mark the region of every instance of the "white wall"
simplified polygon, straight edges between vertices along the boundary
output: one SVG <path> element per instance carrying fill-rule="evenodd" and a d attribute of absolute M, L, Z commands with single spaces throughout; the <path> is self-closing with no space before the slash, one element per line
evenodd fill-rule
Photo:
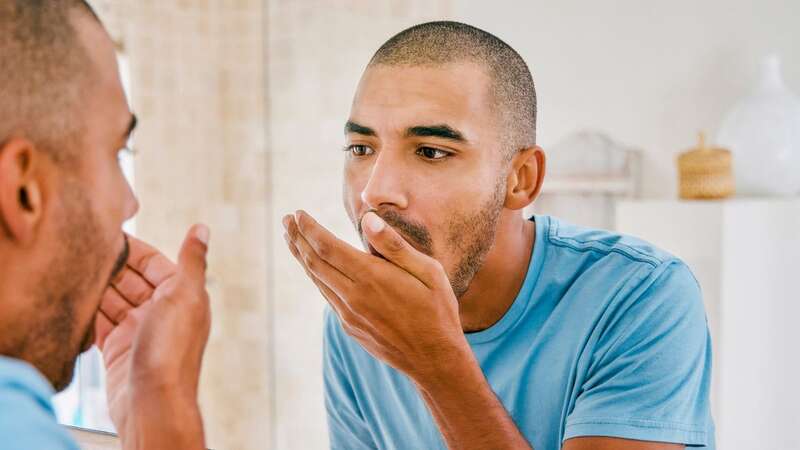
<path fill-rule="evenodd" d="M 487 1 L 454 0 L 455 17 L 496 34 L 521 53 L 531 67 L 538 89 L 540 114 L 539 129 L 540 143 L 545 149 L 573 130 L 588 128 L 602 130 L 621 141 L 645 149 L 643 193 L 648 196 L 675 196 L 674 154 L 693 145 L 698 131 L 702 129 L 714 135 L 726 111 L 752 84 L 752 77 L 762 55 L 774 51 L 782 57 L 786 82 L 795 92 L 800 93 L 800 0 L 653 1 L 499 0 Z"/>

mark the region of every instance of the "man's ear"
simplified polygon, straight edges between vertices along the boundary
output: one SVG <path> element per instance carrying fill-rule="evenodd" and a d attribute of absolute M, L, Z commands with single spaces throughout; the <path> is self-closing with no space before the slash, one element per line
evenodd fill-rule
<path fill-rule="evenodd" d="M 546 162 L 545 153 L 541 147 L 535 146 L 520 151 L 514 156 L 511 162 L 511 168 L 507 180 L 507 191 L 504 206 L 509 209 L 514 210 L 519 210 L 524 208 L 532 203 L 540 193 L 544 179 Z"/>
<path fill-rule="evenodd" d="M 40 162 L 41 155 L 30 141 L 19 138 L 12 138 L 0 145 L 0 226 L 6 237 L 23 245 L 29 244 L 35 237 L 35 232 L 42 220 L 43 214 L 42 190 L 41 181 L 38 177 L 36 169 Z"/>

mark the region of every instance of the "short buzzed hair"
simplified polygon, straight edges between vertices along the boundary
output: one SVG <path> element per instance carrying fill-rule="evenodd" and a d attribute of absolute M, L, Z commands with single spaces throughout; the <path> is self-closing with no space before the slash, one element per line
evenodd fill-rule
<path fill-rule="evenodd" d="M 0 0 L 0 99 L 0 145 L 13 136 L 25 137 L 47 152 L 58 162 L 68 158 L 68 147 L 77 137 L 82 125 L 75 117 L 80 101 L 81 94 L 90 79 L 92 71 L 86 68 L 91 65 L 90 56 L 79 39 L 74 22 L 76 11 L 100 22 L 91 6 L 84 0 Z"/>
<path fill-rule="evenodd" d="M 435 21 L 414 26 L 397 34 L 380 47 L 368 65 L 425 66 L 439 66 L 453 63 L 470 62 L 483 67 L 491 79 L 490 93 L 494 98 L 494 107 L 507 138 L 505 144 L 512 155 L 522 149 L 536 145 L 537 100 L 533 78 L 527 64 L 517 52 L 499 38 L 487 32 L 466 24 L 450 21 Z"/>

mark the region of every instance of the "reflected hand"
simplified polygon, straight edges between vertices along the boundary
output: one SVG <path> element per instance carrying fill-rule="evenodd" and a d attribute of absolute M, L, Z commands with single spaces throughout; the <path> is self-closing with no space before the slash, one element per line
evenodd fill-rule
<path fill-rule="evenodd" d="M 180 252 L 178 265 L 174 264 L 156 250 L 140 241 L 130 237 L 131 254 L 127 266 L 115 279 L 104 295 L 96 324 L 97 340 L 106 364 L 109 411 L 125 448 L 204 448 L 202 421 L 197 404 L 197 394 L 202 357 L 210 330 L 210 312 L 208 296 L 205 289 L 205 276 L 208 230 L 203 226 L 195 226 L 188 234 Z"/>

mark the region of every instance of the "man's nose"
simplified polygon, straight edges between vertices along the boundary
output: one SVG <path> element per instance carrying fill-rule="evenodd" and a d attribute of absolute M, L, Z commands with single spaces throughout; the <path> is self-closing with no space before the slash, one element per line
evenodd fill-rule
<path fill-rule="evenodd" d="M 384 151 L 377 158 L 375 163 L 372 168 L 368 181 L 361 193 L 361 199 L 369 209 L 373 209 L 377 210 L 381 207 L 390 206 L 400 209 L 405 209 L 408 207 L 407 186 L 407 176 L 399 161 L 394 161 L 390 152 Z"/>

